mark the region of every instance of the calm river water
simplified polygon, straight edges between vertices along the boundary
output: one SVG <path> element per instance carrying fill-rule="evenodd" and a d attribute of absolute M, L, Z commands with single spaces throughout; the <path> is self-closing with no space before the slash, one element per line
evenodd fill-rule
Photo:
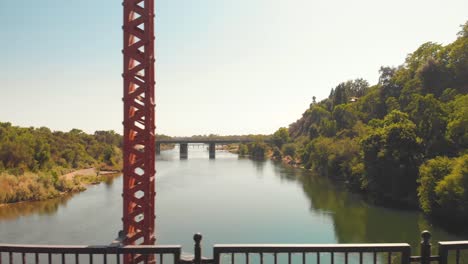
<path fill-rule="evenodd" d="M 419 212 L 388 209 L 367 204 L 359 196 L 348 192 L 323 177 L 316 176 L 307 171 L 286 167 L 271 161 L 257 162 L 224 152 L 216 152 L 216 160 L 209 160 L 207 150 L 200 148 L 189 148 L 189 159 L 179 161 L 177 149 L 163 152 L 157 159 L 157 193 L 156 202 L 157 244 L 181 244 L 188 253 L 193 249 L 192 235 L 196 232 L 202 232 L 205 256 L 211 254 L 211 246 L 216 243 L 353 243 L 376 242 L 407 242 L 416 246 L 420 240 L 420 232 L 427 229 L 432 232 L 434 241 L 463 239 L 429 224 Z M 111 182 L 89 187 L 85 192 L 44 202 L 24 203 L 0 207 L 0 243 L 63 244 L 108 244 L 114 239 L 121 228 L 122 204 L 122 177 L 117 177 Z"/>

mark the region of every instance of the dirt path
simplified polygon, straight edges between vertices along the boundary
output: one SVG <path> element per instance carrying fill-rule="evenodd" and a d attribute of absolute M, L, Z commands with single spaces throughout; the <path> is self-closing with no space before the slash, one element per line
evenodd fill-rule
<path fill-rule="evenodd" d="M 94 168 L 87 168 L 89 169 L 84 169 L 78 170 L 61 176 L 66 178 L 64 179 L 71 180 L 77 175 L 85 175 L 83 176 L 92 175 L 96 175 L 96 169 Z"/>

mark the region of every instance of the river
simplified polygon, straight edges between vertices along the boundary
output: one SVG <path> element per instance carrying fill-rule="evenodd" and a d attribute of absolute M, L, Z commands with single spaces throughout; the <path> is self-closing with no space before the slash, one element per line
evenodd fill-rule
<path fill-rule="evenodd" d="M 218 151 L 214 160 L 208 159 L 208 152 L 201 148 L 189 148 L 189 159 L 180 161 L 177 149 L 162 152 L 157 158 L 157 185 L 156 208 L 157 244 L 181 244 L 185 251 L 191 252 L 193 247 L 192 235 L 196 232 L 202 232 L 205 255 L 211 256 L 210 247 L 216 243 L 340 243 L 407 242 L 414 246 L 419 244 L 421 230 L 430 230 L 433 235 L 433 241 L 463 239 L 430 224 L 420 212 L 390 209 L 371 205 L 362 200 L 360 196 L 349 192 L 325 178 L 304 170 L 287 167 L 272 161 L 252 161 L 226 152 Z M 115 238 L 122 225 L 122 177 L 117 177 L 112 181 L 89 187 L 85 192 L 71 195 L 48 201 L 23 203 L 0 207 L 0 243 L 53 244 L 108 244 Z"/>

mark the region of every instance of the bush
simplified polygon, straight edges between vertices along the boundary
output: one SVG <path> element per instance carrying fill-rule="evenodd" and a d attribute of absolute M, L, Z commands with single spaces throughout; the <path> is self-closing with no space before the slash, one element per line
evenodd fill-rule
<path fill-rule="evenodd" d="M 93 176 L 81 176 L 76 177 L 72 180 L 68 180 L 63 177 L 59 177 L 56 181 L 51 174 L 41 174 L 27 173 L 23 175 L 17 176 L 5 173 L 0 173 L 0 203 L 11 203 L 23 201 L 36 201 L 48 199 L 59 196 L 61 192 L 70 192 L 81 191 L 85 189 L 82 185 L 99 182 L 103 180 L 103 177 Z"/>
<path fill-rule="evenodd" d="M 283 145 L 282 150 L 283 155 L 293 157 L 291 158 L 295 158 L 296 154 L 296 147 L 294 143 L 288 143 Z"/>
<path fill-rule="evenodd" d="M 274 146 L 273 149 L 273 153 L 272 157 L 276 160 L 281 160 L 282 158 L 282 154 L 278 147 Z"/>
<path fill-rule="evenodd" d="M 239 146 L 238 153 L 240 156 L 244 156 L 249 154 L 249 151 L 247 145 L 244 144 L 240 144 Z"/>
<path fill-rule="evenodd" d="M 453 161 L 446 157 L 437 157 L 427 161 L 420 166 L 419 171 L 420 177 L 418 181 L 419 185 L 418 190 L 418 195 L 420 206 L 424 213 L 428 214 L 432 213 L 434 207 L 437 207 L 436 200 L 435 188 L 438 183 L 446 176 L 452 172 Z"/>
<path fill-rule="evenodd" d="M 268 149 L 268 145 L 262 141 L 258 141 L 251 143 L 248 145 L 249 151 L 250 154 L 253 159 L 262 160 L 266 158 L 266 156 Z"/>
<path fill-rule="evenodd" d="M 461 224 L 468 219 L 468 154 L 455 159 L 453 169 L 450 174 L 440 181 L 439 181 L 435 187 L 435 191 L 436 201 L 440 209 L 442 214 L 448 215 L 449 212 L 452 216 L 452 219 Z"/>

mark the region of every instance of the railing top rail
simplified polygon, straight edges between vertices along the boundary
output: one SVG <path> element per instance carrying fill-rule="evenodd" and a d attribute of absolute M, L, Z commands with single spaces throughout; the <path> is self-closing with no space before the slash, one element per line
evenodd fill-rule
<path fill-rule="evenodd" d="M 411 248 L 409 244 L 405 243 L 380 243 L 378 244 L 220 244 L 214 245 L 214 250 L 219 252 L 228 253 L 240 253 L 273 252 L 298 252 L 296 253 L 305 252 L 361 252 L 365 251 L 374 252 L 389 252 L 406 251 Z"/>
<path fill-rule="evenodd" d="M 442 242 L 438 242 L 439 246 L 446 247 L 444 248 L 451 249 L 468 249 L 468 241 L 440 241 Z"/>
<path fill-rule="evenodd" d="M 124 246 L 120 247 L 112 246 L 99 246 L 101 245 L 93 246 L 69 245 L 27 245 L 5 244 L 0 244 L 0 252 L 34 253 L 80 254 L 122 254 L 126 253 L 143 254 L 181 254 L 181 245 L 150 245 Z"/>

